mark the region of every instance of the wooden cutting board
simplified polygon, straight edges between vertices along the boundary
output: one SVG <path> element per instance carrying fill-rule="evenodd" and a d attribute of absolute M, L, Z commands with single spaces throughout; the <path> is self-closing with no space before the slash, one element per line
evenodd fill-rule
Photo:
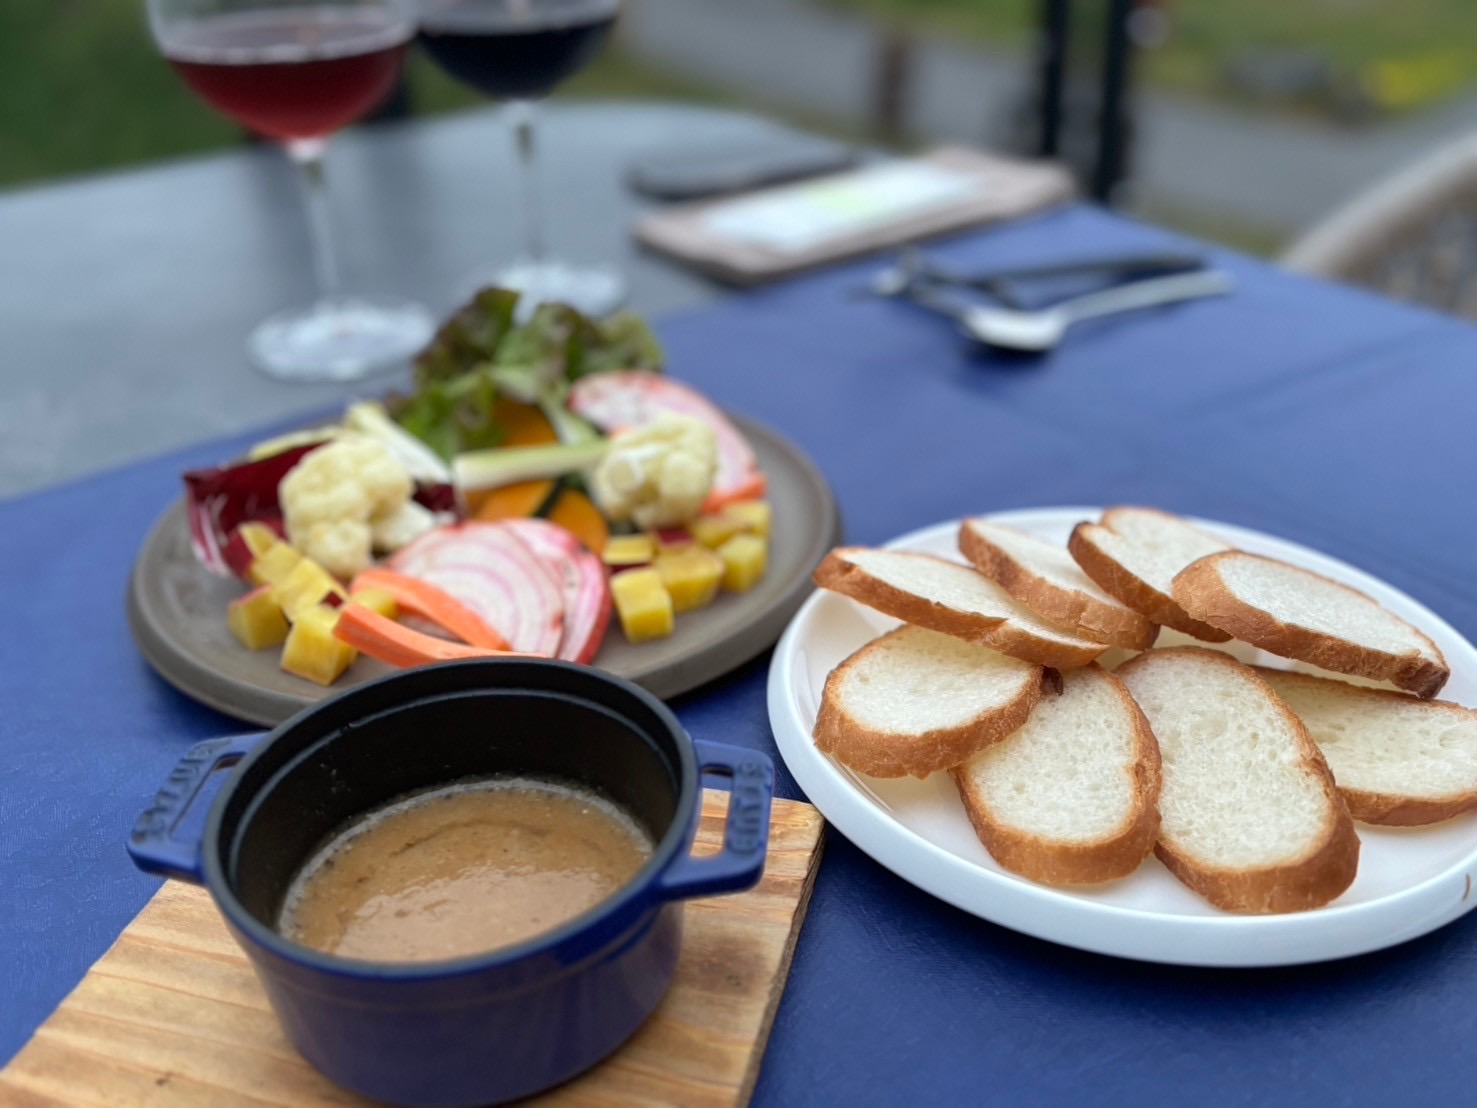
<path fill-rule="evenodd" d="M 253 972 L 202 888 L 171 882 L 166 884 L 0 1075 L 0 1102 L 7 1106 L 264 1105 L 303 1106 L 368 1104 L 318 1075 L 288 1043 Z M 750 1098 L 812 888 L 821 850 L 823 818 L 808 804 L 775 800 L 766 873 L 757 887 L 742 894 L 687 902 L 683 948 L 673 986 L 657 1012 L 615 1056 L 535 1102 L 562 1105 L 743 1105 Z M 721 843 L 726 793 L 708 792 L 694 853 L 713 853 Z"/>

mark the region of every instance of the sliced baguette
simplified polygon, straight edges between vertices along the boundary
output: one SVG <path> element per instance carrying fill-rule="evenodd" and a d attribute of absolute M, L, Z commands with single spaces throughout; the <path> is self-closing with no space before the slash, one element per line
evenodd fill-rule
<path fill-rule="evenodd" d="M 1156 854 L 1179 880 L 1220 908 L 1263 914 L 1310 909 L 1332 901 L 1354 882 L 1360 847 L 1349 811 L 1319 750 L 1296 715 L 1251 668 L 1216 650 L 1182 647 L 1147 652 L 1121 666 L 1117 674 L 1142 709 L 1158 741 L 1163 762 L 1163 781 L 1159 802 L 1161 825 Z"/>
<path fill-rule="evenodd" d="M 1090 579 L 1066 549 L 1020 530 L 982 519 L 966 519 L 961 525 L 958 541 L 959 549 L 978 571 L 1001 586 L 1013 598 L 1043 618 L 1064 626 L 1077 628 L 1093 638 L 1128 650 L 1143 650 L 1153 644 L 1159 627 L 1144 615 L 1120 602 Z"/>
<path fill-rule="evenodd" d="M 1426 635 L 1357 590 L 1307 570 L 1273 559 L 1238 551 L 1228 551 L 1203 558 L 1182 570 L 1173 581 L 1173 597 L 1191 614 L 1245 642 L 1279 656 L 1298 659 L 1335 672 L 1388 681 L 1423 697 L 1433 697 L 1447 681 L 1450 671 L 1438 647 Z"/>
<path fill-rule="evenodd" d="M 951 772 L 973 827 L 992 857 L 1005 869 L 1050 885 L 1098 884 L 1131 874 L 1153 850 L 1159 826 L 1160 755 L 1147 721 L 1118 678 L 1094 665 L 1064 673 L 1062 694 L 1044 697 L 1021 728 L 1002 742 L 990 745 Z"/>
<path fill-rule="evenodd" d="M 844 546 L 833 550 L 814 572 L 815 583 L 906 622 L 954 636 L 1031 663 L 1062 669 L 1086 665 L 1104 651 L 1107 646 L 1052 625 L 1015 602 L 1003 589 L 970 567 L 927 554 Z"/>
<path fill-rule="evenodd" d="M 878 777 L 925 776 L 957 765 L 984 748 L 1009 736 L 1024 723 L 1042 696 L 1044 668 L 930 630 L 904 625 L 865 645 L 832 671 L 826 681 L 813 735 L 818 748 L 854 770 Z"/>
<path fill-rule="evenodd" d="M 1154 621 L 1205 641 L 1224 642 L 1232 636 L 1188 614 L 1171 595 L 1173 578 L 1181 569 L 1203 556 L 1231 548 L 1171 514 L 1154 509 L 1134 507 L 1114 507 L 1105 511 L 1099 524 L 1084 522 L 1075 528 L 1068 542 L 1069 553 L 1090 579 L 1115 598 Z"/>
<path fill-rule="evenodd" d="M 1477 807 L 1477 712 L 1448 702 L 1420 700 L 1404 693 L 1358 687 L 1339 680 L 1256 667 L 1259 674 L 1301 719 L 1326 759 L 1354 819 L 1373 824 L 1401 826 L 1431 825 Z"/>

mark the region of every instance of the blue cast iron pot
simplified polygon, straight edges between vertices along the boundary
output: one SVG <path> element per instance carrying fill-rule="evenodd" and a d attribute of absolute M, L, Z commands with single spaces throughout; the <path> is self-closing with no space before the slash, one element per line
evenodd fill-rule
<path fill-rule="evenodd" d="M 480 1104 L 527 1096 L 569 1079 L 617 1049 L 658 1005 L 674 974 L 681 938 L 681 899 L 746 889 L 763 873 L 773 779 L 771 761 L 760 752 L 690 739 L 664 704 L 631 683 L 590 668 L 555 661 L 492 659 L 442 664 L 401 673 L 347 691 L 297 715 L 272 732 L 203 742 L 188 752 L 132 833 L 128 851 L 142 870 L 205 885 L 263 983 L 285 1030 L 306 1059 L 334 1082 L 374 1099 L 425 1105 Z M 581 782 L 609 796 L 645 825 L 657 843 L 651 860 L 618 893 L 555 931 L 487 954 L 434 963 L 383 964 L 322 954 L 286 940 L 273 929 L 285 894 L 298 869 L 321 845 L 353 819 L 398 797 L 463 779 L 513 773 Z M 721 854 L 696 860 L 688 855 L 700 813 L 703 772 L 731 776 L 733 791 Z M 209 804 L 203 824 L 189 814 Z"/>

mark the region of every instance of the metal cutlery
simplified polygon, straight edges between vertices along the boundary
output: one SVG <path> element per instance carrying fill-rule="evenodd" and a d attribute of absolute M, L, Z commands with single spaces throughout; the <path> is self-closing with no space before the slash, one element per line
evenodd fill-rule
<path fill-rule="evenodd" d="M 899 252 L 895 264 L 873 275 L 866 291 L 877 296 L 905 295 L 915 288 L 926 285 L 978 290 L 1007 305 L 1019 308 L 1025 307 L 1012 286 L 1013 282 L 1064 277 L 1097 275 L 1105 278 L 1136 279 L 1203 269 L 1204 258 L 1189 252 L 1161 251 L 1083 258 L 979 272 L 965 273 L 939 266 L 916 247 L 908 247 Z"/>
<path fill-rule="evenodd" d="M 904 294 L 916 302 L 952 318 L 968 336 L 989 346 L 1040 353 L 1056 346 L 1073 324 L 1084 320 L 1166 304 L 1224 294 L 1233 289 L 1231 278 L 1220 270 L 1203 270 L 1137 281 L 1066 300 L 1044 309 L 1030 311 L 966 302 L 926 283 L 915 283 Z"/>

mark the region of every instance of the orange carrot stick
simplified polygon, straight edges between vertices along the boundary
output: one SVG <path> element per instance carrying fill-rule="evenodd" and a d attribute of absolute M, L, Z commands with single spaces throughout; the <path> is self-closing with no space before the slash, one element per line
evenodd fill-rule
<path fill-rule="evenodd" d="M 430 621 L 470 645 L 504 652 L 512 649 L 507 640 L 484 620 L 443 590 L 427 582 L 385 569 L 372 567 L 357 574 L 353 587 L 370 587 L 380 589 L 392 596 L 401 610 Z"/>
<path fill-rule="evenodd" d="M 740 484 L 720 491 L 716 490 L 709 493 L 702 506 L 703 513 L 713 513 L 730 503 L 746 500 L 762 498 L 767 490 L 767 478 L 762 472 L 754 471 Z"/>
<path fill-rule="evenodd" d="M 538 656 L 444 640 L 395 622 L 362 605 L 346 604 L 340 610 L 334 633 L 337 638 L 360 652 L 392 666 L 403 668 L 444 661 L 486 657 L 534 657 Z"/>

